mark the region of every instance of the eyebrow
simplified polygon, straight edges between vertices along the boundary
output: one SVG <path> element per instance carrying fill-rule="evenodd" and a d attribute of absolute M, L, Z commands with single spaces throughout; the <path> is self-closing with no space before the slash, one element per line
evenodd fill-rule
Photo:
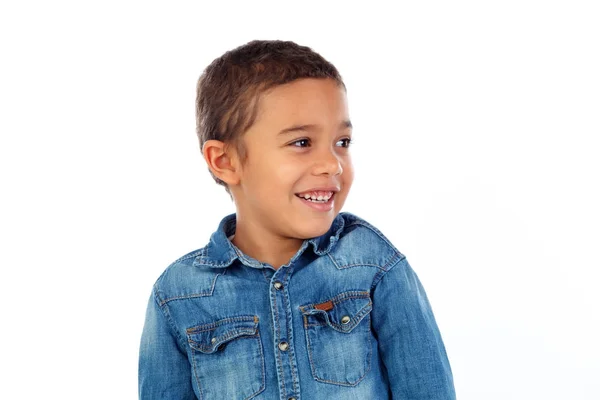
<path fill-rule="evenodd" d="M 317 126 L 318 125 L 310 124 L 307 124 L 303 125 L 295 125 L 284 129 L 279 132 L 278 135 L 287 134 L 301 131 L 303 132 L 316 130 Z M 340 125 L 340 129 L 345 129 L 352 128 L 352 124 L 350 120 L 344 120 Z"/>

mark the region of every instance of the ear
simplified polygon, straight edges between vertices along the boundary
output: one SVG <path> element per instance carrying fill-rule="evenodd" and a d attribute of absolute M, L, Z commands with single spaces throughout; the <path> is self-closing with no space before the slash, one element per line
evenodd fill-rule
<path fill-rule="evenodd" d="M 207 164 L 212 173 L 228 185 L 235 185 L 239 183 L 238 164 L 238 158 L 234 148 L 236 146 L 227 146 L 224 142 L 216 140 L 208 140 L 203 144 L 202 153 Z"/>

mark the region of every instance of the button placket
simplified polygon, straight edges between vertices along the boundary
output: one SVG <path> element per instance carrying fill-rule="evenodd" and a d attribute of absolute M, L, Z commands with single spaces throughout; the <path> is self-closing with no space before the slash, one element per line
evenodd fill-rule
<path fill-rule="evenodd" d="M 293 265 L 279 268 L 272 277 L 269 291 L 271 304 L 274 332 L 274 337 L 275 361 L 277 365 L 277 375 L 279 382 L 279 388 L 280 398 L 287 399 L 297 399 L 298 387 L 298 379 L 294 348 L 292 347 L 293 335 L 291 323 L 291 312 L 288 288 L 289 281 L 292 271 Z"/>

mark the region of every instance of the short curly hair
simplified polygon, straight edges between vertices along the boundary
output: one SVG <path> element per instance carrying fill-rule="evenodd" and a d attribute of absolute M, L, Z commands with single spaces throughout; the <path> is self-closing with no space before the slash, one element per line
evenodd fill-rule
<path fill-rule="evenodd" d="M 206 140 L 219 140 L 228 145 L 233 145 L 240 156 L 241 162 L 245 161 L 247 154 L 241 138 L 256 120 L 260 96 L 274 86 L 285 84 L 298 79 L 309 78 L 332 79 L 346 89 L 342 79 L 336 67 L 309 47 L 299 45 L 291 41 L 267 40 L 255 40 L 227 52 L 212 62 L 203 72 L 198 81 L 196 103 L 196 128 L 201 150 Z M 210 174 L 217 183 L 225 187 L 226 191 L 232 196 L 225 182 L 216 177 L 209 168 Z"/>

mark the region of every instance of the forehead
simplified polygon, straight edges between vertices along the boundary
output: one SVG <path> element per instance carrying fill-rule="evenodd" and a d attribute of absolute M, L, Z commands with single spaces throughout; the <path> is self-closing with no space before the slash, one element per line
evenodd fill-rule
<path fill-rule="evenodd" d="M 279 128 L 284 128 L 292 124 L 333 125 L 338 126 L 340 122 L 349 120 L 346 93 L 343 86 L 331 79 L 315 79 L 309 78 L 297 80 L 287 84 L 277 86 L 263 93 L 259 101 L 259 106 L 255 126 Z"/>

